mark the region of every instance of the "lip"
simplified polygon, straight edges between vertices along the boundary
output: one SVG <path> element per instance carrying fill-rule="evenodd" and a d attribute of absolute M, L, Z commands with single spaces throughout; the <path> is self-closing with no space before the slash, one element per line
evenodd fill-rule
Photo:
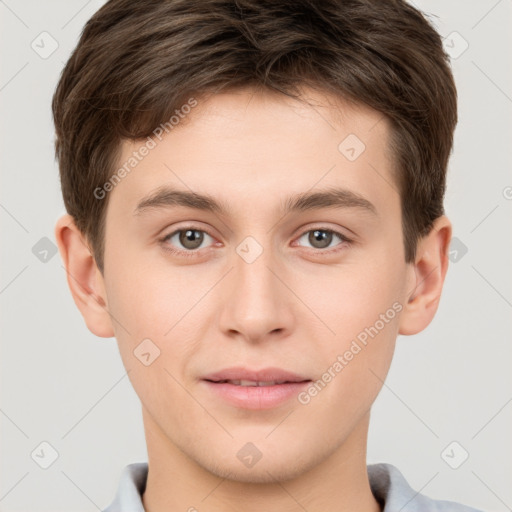
<path fill-rule="evenodd" d="M 214 381 L 229 380 L 246 380 L 263 382 L 264 381 L 285 381 L 295 383 L 310 380 L 308 377 L 299 375 L 289 371 L 275 367 L 271 367 L 258 370 L 253 370 L 242 367 L 231 367 L 215 372 L 203 377 L 204 380 Z"/>
<path fill-rule="evenodd" d="M 236 407 L 253 410 L 267 410 L 283 404 L 296 397 L 312 380 L 280 368 L 267 368 L 260 370 L 254 370 L 238 367 L 225 369 L 208 375 L 202 379 L 209 392 Z M 286 381 L 285 383 L 268 386 L 240 386 L 225 382 L 218 382 L 225 380 L 246 380 L 263 382 L 274 381 Z"/>

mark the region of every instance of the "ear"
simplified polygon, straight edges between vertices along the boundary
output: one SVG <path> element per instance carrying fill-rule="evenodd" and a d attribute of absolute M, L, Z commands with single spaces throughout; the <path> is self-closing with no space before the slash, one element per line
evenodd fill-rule
<path fill-rule="evenodd" d="M 107 304 L 107 300 L 103 277 L 97 266 L 94 258 L 81 232 L 76 226 L 72 216 L 66 214 L 57 221 L 55 228 L 55 236 L 61 257 L 66 271 L 68 284 L 75 303 L 80 311 L 89 330 L 94 334 L 101 337 L 114 337 L 114 332 Z"/>
<path fill-rule="evenodd" d="M 411 265 L 411 270 L 415 275 L 415 285 L 408 292 L 408 301 L 405 305 L 400 319 L 399 334 L 410 335 L 418 333 L 425 329 L 432 320 L 437 310 L 448 266 L 448 256 L 449 246 L 452 234 L 452 225 L 444 214 L 436 220 L 429 234 L 422 238 L 418 243 L 416 259 L 415 263 Z"/>

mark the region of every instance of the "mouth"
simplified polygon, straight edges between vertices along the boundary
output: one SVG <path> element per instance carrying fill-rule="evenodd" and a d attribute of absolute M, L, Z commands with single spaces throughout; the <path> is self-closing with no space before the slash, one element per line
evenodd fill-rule
<path fill-rule="evenodd" d="M 228 382 L 237 385 L 273 385 L 277 384 L 303 382 L 310 379 L 307 377 L 281 368 L 271 367 L 255 370 L 244 367 L 231 367 L 203 376 L 203 379 L 213 382 Z"/>
<path fill-rule="evenodd" d="M 215 381 L 213 380 L 205 379 L 206 381 L 218 384 L 230 384 L 235 386 L 250 387 L 264 387 L 280 385 L 285 384 L 296 384 L 302 382 L 311 382 L 310 380 L 294 381 L 289 381 L 285 380 L 279 381 L 274 380 L 272 381 L 263 381 L 243 380 L 239 379 L 239 380 L 234 379 L 226 380 L 219 380 Z"/>
<path fill-rule="evenodd" d="M 225 404 L 238 408 L 254 410 L 263 410 L 275 408 L 282 405 L 289 404 L 307 387 L 312 380 L 284 370 L 275 368 L 269 368 L 264 370 L 254 371 L 242 368 L 231 368 L 206 376 L 202 381 L 211 395 Z"/>

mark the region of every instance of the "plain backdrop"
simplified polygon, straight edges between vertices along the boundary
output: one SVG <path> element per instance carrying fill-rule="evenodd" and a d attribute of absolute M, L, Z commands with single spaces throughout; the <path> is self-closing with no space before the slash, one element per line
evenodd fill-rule
<path fill-rule="evenodd" d="M 0 72 L 1 172 L 0 219 L 2 231 L 0 289 L 1 321 L 1 404 L 0 511 L 93 511 L 104 508 L 113 498 L 123 466 L 147 459 L 139 402 L 124 371 L 114 339 L 98 339 L 88 331 L 70 295 L 53 236 L 54 222 L 64 211 L 53 148 L 54 139 L 50 103 L 60 73 L 85 23 L 104 1 L 66 0 L 0 0 L 1 68 Z M 454 227 L 450 266 L 438 313 L 424 333 L 410 337 L 400 336 L 390 373 L 373 409 L 367 461 L 396 464 L 414 488 L 434 498 L 454 500 L 488 511 L 504 511 L 512 508 L 512 379 L 511 364 L 512 258 L 511 225 L 512 201 L 511 148 L 512 138 L 512 73 L 510 64 L 512 0 L 416 1 L 415 5 L 430 14 L 450 53 L 459 95 L 459 122 L 449 169 L 446 209 Z"/>

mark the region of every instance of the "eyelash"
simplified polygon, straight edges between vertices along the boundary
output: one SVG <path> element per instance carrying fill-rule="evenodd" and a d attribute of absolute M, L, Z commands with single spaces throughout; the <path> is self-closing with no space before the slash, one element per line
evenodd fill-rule
<path fill-rule="evenodd" d="M 201 250 L 202 249 L 188 250 L 181 250 L 173 248 L 169 244 L 165 243 L 176 234 L 189 230 L 205 233 L 212 238 L 215 238 L 206 231 L 195 226 L 191 225 L 180 229 L 176 230 L 160 239 L 160 241 L 163 245 L 164 249 L 175 255 L 187 257 L 196 257 Z M 339 237 L 343 243 L 351 244 L 353 241 L 341 233 L 331 229 L 319 227 L 316 227 L 305 231 L 297 238 L 300 239 L 305 235 L 313 231 L 320 231 L 333 234 Z M 315 252 L 331 254 L 337 252 L 341 249 L 313 249 Z"/>

